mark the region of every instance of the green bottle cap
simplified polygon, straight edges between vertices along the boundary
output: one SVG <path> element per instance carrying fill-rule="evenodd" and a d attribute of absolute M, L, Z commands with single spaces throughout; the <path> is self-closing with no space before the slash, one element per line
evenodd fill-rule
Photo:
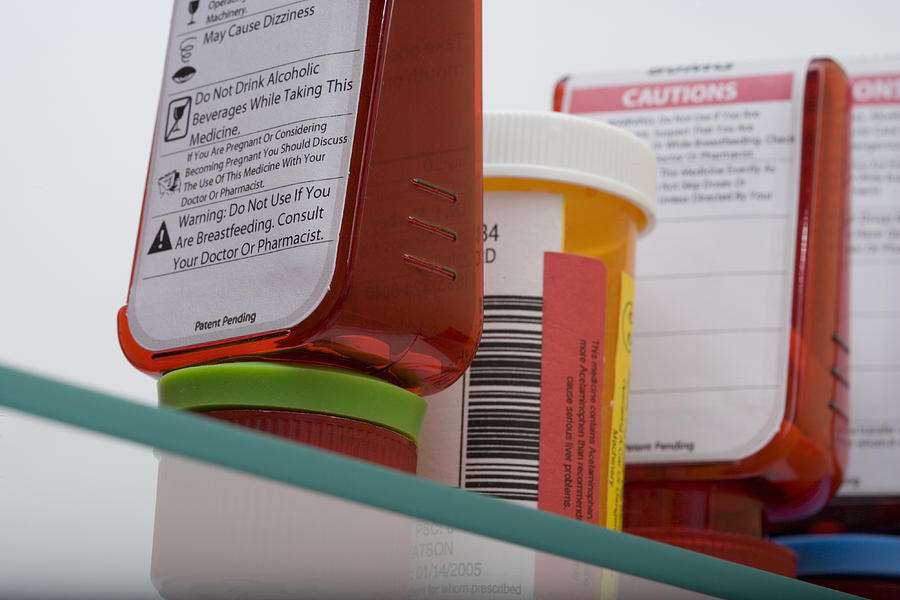
<path fill-rule="evenodd" d="M 253 408 L 300 411 L 355 419 L 384 427 L 402 434 L 417 443 L 426 406 L 422 398 L 404 389 L 377 378 L 331 367 L 265 362 L 238 362 L 190 367 L 166 373 L 158 382 L 159 401 L 162 406 L 178 409 L 203 411 L 240 408 Z"/>

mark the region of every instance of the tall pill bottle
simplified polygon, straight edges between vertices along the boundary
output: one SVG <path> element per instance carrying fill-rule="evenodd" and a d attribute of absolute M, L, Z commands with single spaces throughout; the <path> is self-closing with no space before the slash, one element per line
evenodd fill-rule
<path fill-rule="evenodd" d="M 850 412 L 850 455 L 847 475 L 836 497 L 821 517 L 835 530 L 900 533 L 900 469 L 896 466 L 900 455 L 900 322 L 897 299 L 900 292 L 900 133 L 900 56 L 842 61 L 852 81 L 851 220 L 851 344 L 854 350 L 850 371 L 854 387 L 853 401 Z"/>
<path fill-rule="evenodd" d="M 900 294 L 900 134 L 900 56 L 847 59 L 840 62 L 851 78 L 852 96 L 850 260 L 851 268 L 850 305 L 851 355 L 850 374 L 853 385 L 853 401 L 850 407 L 849 434 L 849 461 L 841 488 L 826 508 L 805 520 L 779 524 L 777 531 L 783 533 L 900 533 L 900 439 L 900 312 L 897 308 L 897 299 Z"/>
<path fill-rule="evenodd" d="M 793 574 L 796 560 L 788 550 L 762 539 L 768 521 L 800 518 L 821 509 L 839 486 L 847 458 L 848 364 L 847 258 L 849 99 L 847 76 L 834 61 L 825 59 L 750 63 L 729 62 L 654 68 L 639 72 L 573 76 L 559 82 L 554 105 L 561 111 L 592 116 L 632 130 L 652 144 L 660 165 L 659 229 L 641 250 L 636 290 L 643 303 L 635 327 L 624 530 L 783 574 Z"/>
<path fill-rule="evenodd" d="M 604 527 L 622 529 L 623 450 L 630 368 L 631 322 L 635 301 L 632 282 L 638 238 L 654 228 L 657 165 L 648 145 L 627 131 L 588 119 L 550 112 L 499 111 L 484 114 L 484 327 L 480 346 L 466 374 L 450 388 L 427 398 L 428 408 L 422 428 L 417 475 Z M 414 529 L 410 550 L 412 581 L 453 586 L 493 586 L 500 593 L 528 597 L 604 597 L 616 589 L 615 578 L 524 548 L 496 549 L 458 531 L 423 522 Z M 426 550 L 435 546 L 453 549 L 478 566 L 477 572 L 447 575 L 445 556 Z M 411 598 L 428 597 L 415 585 Z"/>
<path fill-rule="evenodd" d="M 351 418 L 410 434 L 391 417 L 380 424 L 360 397 L 388 405 L 385 413 L 401 412 L 403 423 L 421 417 L 421 403 L 412 397 L 447 387 L 464 371 L 477 346 L 481 323 L 481 169 L 480 2 L 429 3 L 406 0 L 340 0 L 286 5 L 272 0 L 239 7 L 180 1 L 175 5 L 128 300 L 118 315 L 119 340 L 127 358 L 142 371 L 162 375 L 161 404 L 202 411 L 262 409 L 276 413 L 222 416 L 293 436 L 301 413 Z M 252 397 L 217 400 L 220 390 L 206 384 L 255 377 Z M 391 393 L 358 390 L 360 380 L 394 385 Z M 321 390 L 331 388 L 353 405 L 333 408 Z M 266 390 L 271 371 L 276 392 Z M 316 380 L 307 394 L 303 379 Z"/>

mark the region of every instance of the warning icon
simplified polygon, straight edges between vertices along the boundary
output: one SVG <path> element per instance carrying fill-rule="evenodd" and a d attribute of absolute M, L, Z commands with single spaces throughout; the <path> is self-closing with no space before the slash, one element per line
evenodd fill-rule
<path fill-rule="evenodd" d="M 150 247 L 148 254 L 152 254 L 173 249 L 171 243 L 168 233 L 166 223 L 163 222 Z"/>
<path fill-rule="evenodd" d="M 169 104 L 168 107 L 164 137 L 164 141 L 168 142 L 184 138 L 188 132 L 188 123 L 190 118 L 191 104 L 192 102 L 191 97 L 183 97 L 172 100 Z"/>

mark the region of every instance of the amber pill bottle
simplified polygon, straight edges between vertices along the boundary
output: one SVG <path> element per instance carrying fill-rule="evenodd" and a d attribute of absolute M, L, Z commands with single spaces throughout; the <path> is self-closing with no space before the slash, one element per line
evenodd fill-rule
<path fill-rule="evenodd" d="M 119 340 L 126 357 L 140 370 L 161 376 L 161 404 L 206 412 L 244 410 L 290 411 L 292 424 L 301 414 L 347 418 L 387 429 L 414 441 L 423 406 L 416 396 L 447 387 L 466 369 L 478 342 L 481 324 L 481 136 L 480 1 L 437 3 L 405 0 L 373 0 L 284 7 L 275 1 L 223 14 L 187 14 L 176 4 L 127 306 L 118 311 Z M 322 391 L 342 386 L 345 375 L 355 378 L 344 396 L 357 407 L 359 378 L 390 384 L 361 397 L 388 405 L 387 413 L 403 413 L 402 423 L 377 417 L 381 410 L 332 407 Z M 216 402 L 217 391 L 202 387 L 235 364 L 257 370 L 253 394 Z M 267 412 L 263 427 L 296 438 L 300 429 Z M 266 368 L 276 373 L 278 393 L 266 392 Z M 306 394 L 301 370 L 320 381 Z M 227 419 L 251 424 L 258 415 L 227 415 Z M 247 381 L 242 373 L 232 373 L 234 381 Z M 284 376 L 283 368 L 300 370 Z"/>
<path fill-rule="evenodd" d="M 802 98 L 802 129 L 800 157 L 795 258 L 793 269 L 785 407 L 774 436 L 758 450 L 739 461 L 628 463 L 624 499 L 624 531 L 788 575 L 795 574 L 795 559 L 788 550 L 764 539 L 769 522 L 803 518 L 820 510 L 839 487 L 847 461 L 848 353 L 848 281 L 847 256 L 849 113 L 850 102 L 847 76 L 836 63 L 823 58 L 807 62 Z M 562 110 L 571 81 L 563 80 L 556 89 L 555 107 Z M 726 80 L 729 76 L 716 74 L 695 77 Z M 707 427 L 717 426 L 711 419 Z"/>
<path fill-rule="evenodd" d="M 849 100 L 846 76 L 837 64 L 825 60 L 811 63 L 807 77 L 804 103 L 798 227 L 786 410 L 778 433 L 762 450 L 738 463 L 629 467 L 625 492 L 625 530 L 791 576 L 794 562 L 779 545 L 763 540 L 768 520 L 797 519 L 820 510 L 839 487 L 847 460 L 848 356 L 847 306 L 848 288 L 846 240 L 849 124 L 848 120 Z"/>

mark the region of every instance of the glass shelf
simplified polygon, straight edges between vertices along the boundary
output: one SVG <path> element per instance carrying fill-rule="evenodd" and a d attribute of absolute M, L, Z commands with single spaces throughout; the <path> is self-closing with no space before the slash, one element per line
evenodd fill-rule
<path fill-rule="evenodd" d="M 0 404 L 15 410 L 0 415 L 0 596 L 22 598 L 125 597 L 132 598 L 442 598 L 848 598 L 852 596 L 426 480 L 196 416 L 148 407 L 80 388 L 0 367 Z"/>

